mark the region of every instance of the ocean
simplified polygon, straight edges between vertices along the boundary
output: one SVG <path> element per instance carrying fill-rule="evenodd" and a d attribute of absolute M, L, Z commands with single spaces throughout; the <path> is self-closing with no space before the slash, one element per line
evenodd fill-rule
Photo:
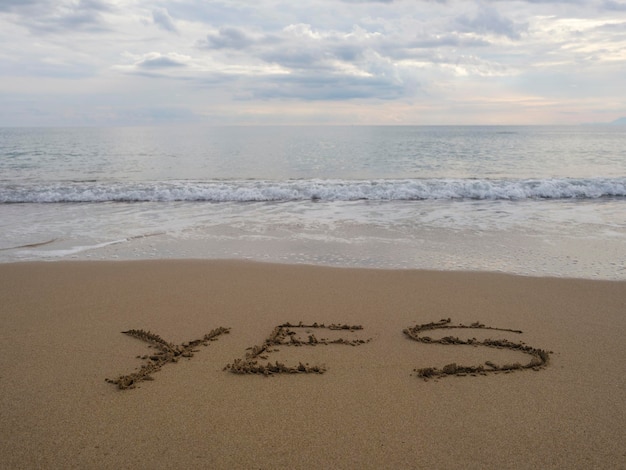
<path fill-rule="evenodd" d="M 626 126 L 326 126 L 232 127 L 174 126 L 136 128 L 0 128 L 0 262 L 71 260 L 163 259 L 175 258 L 234 259 L 370 268 L 496 271 L 527 275 L 626 280 Z"/>

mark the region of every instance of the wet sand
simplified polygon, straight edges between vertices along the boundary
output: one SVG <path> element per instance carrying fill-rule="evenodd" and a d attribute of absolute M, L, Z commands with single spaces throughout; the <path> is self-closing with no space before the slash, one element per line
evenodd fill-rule
<path fill-rule="evenodd" d="M 626 468 L 626 347 L 626 282 L 523 277 L 500 274 L 346 269 L 224 261 L 145 261 L 137 262 L 68 262 L 0 264 L 0 467 L 9 468 L 471 468 Z"/>

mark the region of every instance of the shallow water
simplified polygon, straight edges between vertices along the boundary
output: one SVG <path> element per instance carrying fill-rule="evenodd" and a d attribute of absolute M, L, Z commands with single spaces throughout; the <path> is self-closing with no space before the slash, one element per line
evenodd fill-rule
<path fill-rule="evenodd" d="M 626 279 L 626 131 L 616 127 L 469 127 L 323 127 L 120 129 L 1 129 L 0 138 L 0 261 L 75 259 L 240 258 L 281 262 L 374 267 L 504 271 L 522 274 L 614 279 Z"/>

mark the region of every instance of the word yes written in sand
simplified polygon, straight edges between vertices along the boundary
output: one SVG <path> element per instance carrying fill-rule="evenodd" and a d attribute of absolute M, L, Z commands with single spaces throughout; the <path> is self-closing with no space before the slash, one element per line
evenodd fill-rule
<path fill-rule="evenodd" d="M 360 325 L 332 324 L 327 326 L 319 323 L 307 324 L 300 323 L 296 324 L 286 323 L 276 326 L 261 345 L 250 347 L 244 357 L 237 359 L 225 366 L 223 370 L 238 374 L 260 374 L 266 376 L 277 374 L 323 373 L 327 370 L 324 365 L 304 363 L 287 364 L 278 360 L 270 361 L 269 356 L 285 348 L 344 345 L 345 346 L 359 346 L 370 342 L 372 338 L 362 339 L 358 335 L 364 328 Z M 482 365 L 458 365 L 454 363 L 449 364 L 440 369 L 435 367 L 417 368 L 413 370 L 417 376 L 425 380 L 452 375 L 460 376 L 471 375 L 486 375 L 490 373 L 507 372 L 528 369 L 539 370 L 547 365 L 549 358 L 549 351 L 528 346 L 521 342 L 517 343 L 502 339 L 488 339 L 480 341 L 474 338 L 464 340 L 454 336 L 446 336 L 440 339 L 433 339 L 423 333 L 440 329 L 467 329 L 490 330 L 521 334 L 519 330 L 489 327 L 477 322 L 467 325 L 453 325 L 450 319 L 444 319 L 437 322 L 418 325 L 403 331 L 408 338 L 421 343 L 447 345 L 467 345 L 510 350 L 520 352 L 530 356 L 529 362 L 498 365 L 488 360 Z M 140 356 L 145 362 L 136 372 L 113 379 L 105 379 L 110 383 L 116 384 L 119 389 L 135 388 L 140 381 L 153 380 L 152 374 L 168 363 L 175 363 L 182 358 L 191 358 L 198 350 L 194 348 L 200 345 L 206 346 L 220 336 L 230 332 L 229 328 L 220 327 L 211 331 L 202 338 L 177 345 L 167 342 L 158 335 L 145 330 L 128 330 L 123 333 L 146 342 L 157 351 L 152 354 Z"/>

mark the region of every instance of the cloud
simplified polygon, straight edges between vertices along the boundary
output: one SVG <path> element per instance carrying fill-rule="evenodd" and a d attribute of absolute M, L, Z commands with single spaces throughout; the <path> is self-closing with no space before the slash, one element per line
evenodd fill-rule
<path fill-rule="evenodd" d="M 626 3 L 622 2 L 619 2 L 611 0 L 605 0 L 602 5 L 606 10 L 613 11 L 626 11 Z"/>
<path fill-rule="evenodd" d="M 11 12 L 16 11 L 27 8 L 31 6 L 42 2 L 38 0 L 2 0 L 0 3 L 0 11 Z"/>
<path fill-rule="evenodd" d="M 153 23 L 162 29 L 174 33 L 178 33 L 178 30 L 171 16 L 166 8 L 155 8 L 152 12 Z"/>
<path fill-rule="evenodd" d="M 304 74 L 297 75 L 284 75 L 254 86 L 251 92 L 251 98 L 266 99 L 297 99 L 309 101 L 342 101 L 358 99 L 370 99 L 391 100 L 402 96 L 404 92 L 402 84 L 393 80 L 388 80 L 383 77 L 351 76 L 346 75 L 340 76 L 335 76 L 331 74 L 320 74 L 312 76 Z"/>
<path fill-rule="evenodd" d="M 147 58 L 137 63 L 137 67 L 150 69 L 157 68 L 184 67 L 185 67 L 185 64 L 177 61 L 165 56 L 159 56 L 152 58 Z"/>
<path fill-rule="evenodd" d="M 50 0 L 26 0 L 22 1 L 10 0 L 3 0 L 0 4 L 0 10 L 15 14 L 17 23 L 36 33 L 62 33 L 66 34 L 73 31 L 101 32 L 109 30 L 101 14 L 114 11 L 113 7 L 101 0 L 54 1 Z"/>
<path fill-rule="evenodd" d="M 393 63 L 381 53 L 382 37 L 379 33 L 373 33 L 356 26 L 347 31 L 326 30 L 314 28 L 309 24 L 297 23 L 286 26 L 279 31 L 250 33 L 234 27 L 224 27 L 207 35 L 206 39 L 198 43 L 199 48 L 223 55 L 212 55 L 212 59 L 222 59 L 225 64 L 232 61 L 234 57 L 259 63 L 276 70 L 276 73 L 269 73 L 250 79 L 248 71 L 242 70 L 238 75 L 241 88 L 240 99 L 303 99 L 308 101 L 327 100 L 350 100 L 361 98 L 393 99 L 402 95 L 407 88 L 394 69 Z M 239 56 L 232 56 L 234 50 Z"/>
<path fill-rule="evenodd" d="M 493 7 L 489 5 L 482 4 L 475 15 L 471 17 L 464 15 L 457 17 L 456 24 L 460 31 L 481 34 L 492 34 L 504 36 L 514 39 L 520 39 L 520 33 L 527 29 L 527 25 L 523 24 L 517 24 L 502 15 Z"/>
<path fill-rule="evenodd" d="M 336 69 L 339 63 L 356 63 L 359 59 L 368 49 L 368 44 L 375 35 L 370 35 L 362 29 L 356 28 L 348 32 L 316 30 L 308 24 L 290 24 L 277 32 L 252 35 L 238 28 L 230 27 L 220 28 L 217 32 L 209 34 L 205 40 L 199 42 L 198 47 L 216 50 L 226 49 L 244 51 L 252 58 L 281 66 L 300 70 L 331 69 Z"/>
<path fill-rule="evenodd" d="M 390 28 L 388 21 L 374 20 L 345 29 L 323 28 L 307 23 L 291 23 L 279 29 L 264 28 L 262 22 L 246 29 L 238 26 L 219 26 L 195 44 L 197 49 L 211 53 L 203 59 L 202 54 L 195 56 L 192 68 L 199 74 L 177 73 L 180 61 L 161 58 L 150 58 L 135 62 L 137 73 L 158 69 L 159 75 L 179 78 L 212 88 L 232 85 L 237 100 L 256 100 L 352 101 L 362 99 L 395 100 L 410 99 L 429 90 L 437 90 L 448 81 L 461 77 L 467 80 L 515 76 L 520 73 L 520 63 L 509 63 L 496 50 L 496 37 L 519 39 L 529 25 L 511 20 L 493 6 L 482 3 L 460 14 L 451 8 L 447 17 L 427 24 L 399 15 L 391 19 L 398 28 Z M 534 53 L 520 45 L 512 57 L 529 57 Z M 437 2 L 439 8 L 450 8 Z M 415 29 L 416 21 L 423 26 Z"/>
<path fill-rule="evenodd" d="M 219 1 L 185 0 L 115 0 L 0 0 L 0 74 L 0 108 L 13 93 L 32 103 L 46 97 L 63 95 L 63 99 L 45 101 L 59 107 L 59 116 L 64 102 L 82 103 L 91 95 L 95 101 L 107 90 L 107 102 L 119 108 L 136 103 L 137 120 L 152 119 L 138 108 L 167 109 L 174 104 L 209 115 L 219 102 L 224 117 L 233 109 L 254 109 L 263 117 L 298 105 L 320 108 L 320 117 L 329 108 L 340 109 L 348 117 L 353 109 L 378 119 L 380 109 L 402 109 L 407 119 L 418 109 L 440 109 L 439 115 L 454 121 L 461 107 L 464 115 L 484 116 L 486 112 L 475 105 L 481 95 L 493 110 L 503 110 L 512 96 L 558 110 L 558 103 L 594 103 L 598 107 L 626 108 L 626 100 L 621 92 L 626 57 L 625 1 L 611 0 L 420 0 L 300 0 Z M 604 90 L 616 91 L 607 105 Z M 163 102 L 174 93 L 179 97 L 175 103 Z M 565 76 L 569 85 L 558 87 Z M 516 113 L 507 109 L 507 117 Z"/>
<path fill-rule="evenodd" d="M 222 27 L 217 32 L 208 34 L 205 40 L 199 42 L 199 46 L 202 47 L 217 49 L 244 49 L 252 45 L 255 41 L 243 31 L 235 27 Z"/>
<path fill-rule="evenodd" d="M 149 70 L 154 71 L 161 70 L 165 72 L 169 69 L 173 70 L 185 68 L 190 66 L 192 59 L 188 56 L 175 53 L 168 53 L 164 54 L 157 52 L 150 52 L 142 55 L 124 54 L 133 63 L 129 65 L 119 66 L 120 69 L 131 72 L 138 72 L 142 70 Z"/>

